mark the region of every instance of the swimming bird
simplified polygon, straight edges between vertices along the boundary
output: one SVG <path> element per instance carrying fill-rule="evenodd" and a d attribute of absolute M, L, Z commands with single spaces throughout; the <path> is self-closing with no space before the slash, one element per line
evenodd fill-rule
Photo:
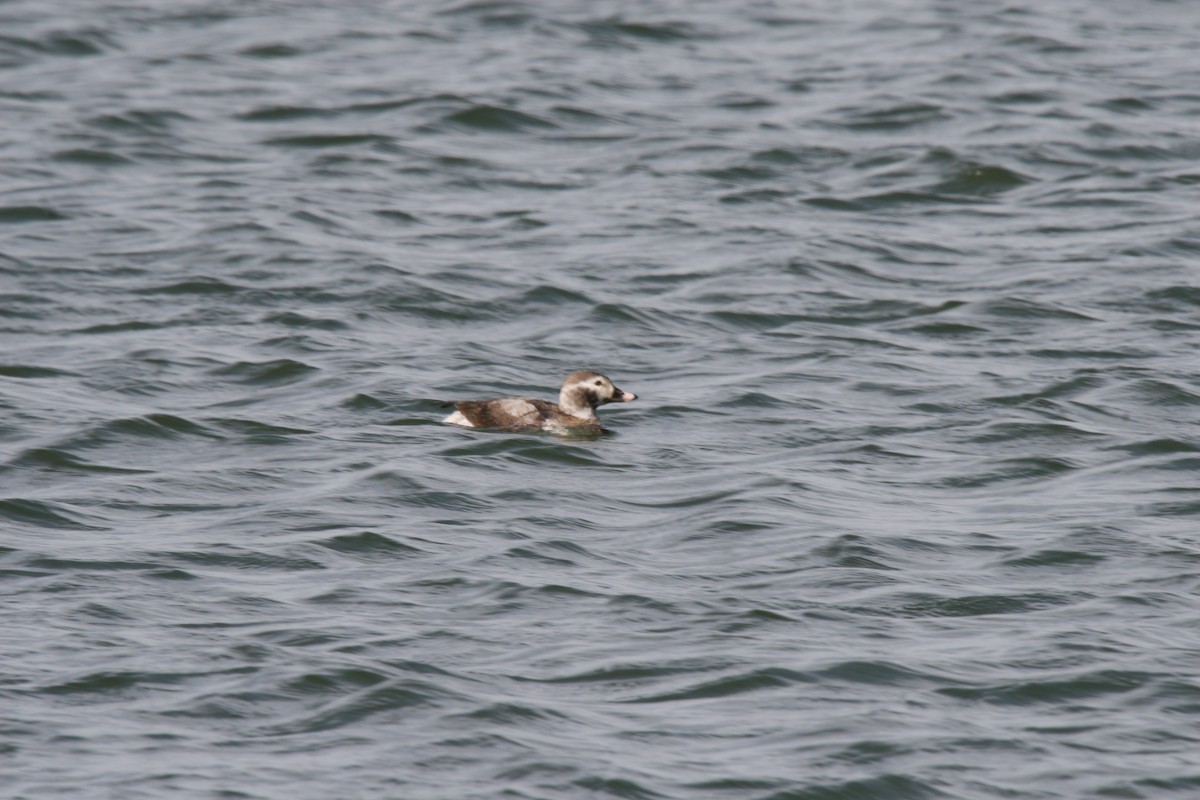
<path fill-rule="evenodd" d="M 628 402 L 638 399 L 635 394 L 620 389 L 606 376 L 595 371 L 583 370 L 568 375 L 562 386 L 557 404 L 545 400 L 517 397 L 454 402 L 456 411 L 445 418 L 444 422 L 471 428 L 487 428 L 514 431 L 529 430 L 602 432 L 596 410 L 598 406 L 613 402 Z"/>

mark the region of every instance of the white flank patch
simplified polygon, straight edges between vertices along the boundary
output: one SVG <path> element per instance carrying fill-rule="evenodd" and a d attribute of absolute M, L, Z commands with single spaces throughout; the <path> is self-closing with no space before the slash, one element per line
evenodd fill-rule
<path fill-rule="evenodd" d="M 442 420 L 446 423 L 458 425 L 465 427 L 473 428 L 474 426 L 461 412 L 457 410 Z"/>

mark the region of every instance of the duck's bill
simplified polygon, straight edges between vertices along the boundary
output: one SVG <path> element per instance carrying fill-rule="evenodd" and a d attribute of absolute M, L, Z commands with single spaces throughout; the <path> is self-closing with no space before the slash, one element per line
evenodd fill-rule
<path fill-rule="evenodd" d="M 614 394 L 612 398 L 612 402 L 628 402 L 636 400 L 637 396 L 633 393 L 622 390 L 614 386 Z"/>

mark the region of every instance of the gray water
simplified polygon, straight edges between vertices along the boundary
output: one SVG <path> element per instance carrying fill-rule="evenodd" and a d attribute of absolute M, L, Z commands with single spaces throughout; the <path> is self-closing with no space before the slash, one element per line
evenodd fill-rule
<path fill-rule="evenodd" d="M 668 2 L 234 2 L 0 2 L 0 778 L 6 798 L 49 798 L 598 798 L 728 800 L 1191 798 L 1200 796 L 1200 196 L 1200 5 L 1188 2 Z M 640 399 L 601 411 L 611 435 L 586 438 L 464 430 L 442 424 L 443 400 L 513 394 L 550 398 L 569 371 L 598 368 Z"/>

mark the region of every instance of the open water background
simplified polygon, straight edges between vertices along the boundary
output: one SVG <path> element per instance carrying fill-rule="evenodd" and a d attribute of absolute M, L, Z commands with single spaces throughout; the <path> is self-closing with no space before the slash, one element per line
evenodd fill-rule
<path fill-rule="evenodd" d="M 628 798 L 632 800 L 1025 800 L 1200 797 L 1200 5 L 1190 2 L 865 0 L 861 2 L 353 2 L 5 0 L 0 7 L 0 777 L 10 798 Z M 590 440 L 466 431 L 442 425 L 438 400 L 515 393 L 547 397 L 574 368 L 601 369 L 641 399 L 602 414 L 615 435 Z"/>

